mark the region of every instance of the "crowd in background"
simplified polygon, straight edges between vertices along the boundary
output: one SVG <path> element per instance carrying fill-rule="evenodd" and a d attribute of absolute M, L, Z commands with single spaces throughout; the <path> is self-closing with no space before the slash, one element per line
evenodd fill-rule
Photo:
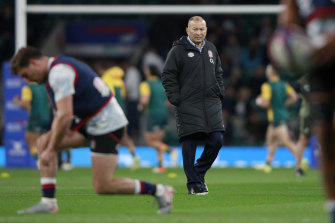
<path fill-rule="evenodd" d="M 226 130 L 224 145 L 263 145 L 267 123 L 265 110 L 255 106 L 255 98 L 260 92 L 260 86 L 265 80 L 265 67 L 269 62 L 267 51 L 267 44 L 276 26 L 276 15 L 203 15 L 207 22 L 208 28 L 207 39 L 215 44 L 221 57 L 222 67 L 224 71 L 225 95 L 223 102 L 223 114 Z M 172 45 L 173 41 L 186 34 L 184 25 L 190 15 L 176 16 L 161 15 L 139 16 L 135 17 L 143 21 L 148 20 L 149 28 L 140 55 L 136 60 L 132 57 L 114 58 L 90 58 L 86 57 L 80 58 L 97 70 L 102 64 L 106 66 L 119 66 L 123 71 L 125 84 L 127 88 L 126 101 L 126 111 L 130 124 L 128 130 L 130 135 L 137 145 L 143 143 L 143 129 L 145 113 L 137 110 L 139 95 L 138 87 L 144 79 L 144 68 L 149 65 L 155 65 L 161 70 L 168 51 Z M 4 1 L 0 6 L 0 63 L 10 59 L 14 52 L 14 4 L 10 1 Z M 28 44 L 37 47 L 41 47 L 43 37 L 50 29 L 50 25 L 55 26 L 59 19 L 63 22 L 69 19 L 90 19 L 94 17 L 72 16 L 50 16 L 53 20 L 45 19 L 41 22 L 41 17 L 45 18 L 47 15 L 29 15 L 28 20 Z M 175 131 L 175 123 L 172 106 L 169 110 L 170 118 L 165 141 L 172 144 L 178 143 Z M 291 107 L 291 119 L 289 126 L 293 138 L 297 136 L 298 122 L 298 105 Z M 230 3 L 232 1 L 211 1 L 211 3 Z M 0 124 L 3 130 L 3 117 L 1 116 Z M 233 1 L 240 3 L 245 3 L 248 1 Z M 0 109 L 3 110 L 3 104 L 0 102 Z M 107 17 L 110 21 L 113 17 Z M 121 16 L 116 16 L 118 20 Z"/>

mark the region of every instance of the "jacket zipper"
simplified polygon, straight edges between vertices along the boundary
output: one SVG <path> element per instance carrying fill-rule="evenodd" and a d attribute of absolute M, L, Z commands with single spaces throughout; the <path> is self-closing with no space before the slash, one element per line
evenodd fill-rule
<path fill-rule="evenodd" d="M 203 98 L 202 102 L 204 114 L 206 127 L 205 130 L 206 128 L 206 133 L 208 133 L 208 121 L 206 107 L 205 103 L 206 93 L 205 89 L 206 87 L 206 80 L 205 75 L 206 77 L 205 70 L 205 63 L 204 54 L 203 52 L 205 51 L 199 52 L 200 54 L 200 56 L 202 60 L 202 66 L 203 70 L 202 77 L 203 81 L 202 82 Z"/>

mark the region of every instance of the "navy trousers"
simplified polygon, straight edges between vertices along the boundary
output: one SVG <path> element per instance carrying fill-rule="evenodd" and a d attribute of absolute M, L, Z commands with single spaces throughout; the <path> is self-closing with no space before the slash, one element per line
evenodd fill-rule
<path fill-rule="evenodd" d="M 182 142 L 182 147 L 183 165 L 185 174 L 187 178 L 187 186 L 189 190 L 193 187 L 201 187 L 201 177 L 204 179 L 206 173 L 210 168 L 215 160 L 223 144 L 223 136 L 222 132 L 213 132 L 205 136 L 205 144 L 204 149 L 199 159 L 198 158 L 195 164 L 195 158 L 197 146 L 199 142 L 195 137 L 189 137 L 185 138 Z"/>

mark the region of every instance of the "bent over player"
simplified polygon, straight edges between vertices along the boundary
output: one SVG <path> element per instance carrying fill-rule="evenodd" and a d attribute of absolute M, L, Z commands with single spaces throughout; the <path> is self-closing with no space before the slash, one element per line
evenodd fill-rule
<path fill-rule="evenodd" d="M 58 213 L 57 201 L 55 197 L 56 185 L 57 151 L 67 148 L 73 148 L 85 146 L 89 141 L 91 150 L 93 184 L 97 194 L 148 194 L 154 196 L 158 202 L 159 208 L 158 213 L 167 213 L 171 211 L 174 190 L 171 186 L 159 184 L 155 185 L 147 182 L 125 178 L 114 178 L 114 172 L 117 167 L 118 155 L 118 148 L 124 129 L 128 122 L 121 108 L 106 85 L 90 67 L 72 57 L 63 56 L 57 57 L 49 57 L 44 55 L 38 50 L 32 47 L 24 47 L 18 51 L 11 61 L 11 72 L 31 81 L 42 83 L 46 82 L 47 90 L 53 106 L 56 111 L 52 124 L 51 130 L 40 137 L 37 144 L 37 148 L 40 156 L 40 170 L 42 193 L 42 198 L 40 202 L 27 209 L 18 211 L 19 214 L 32 213 Z"/>

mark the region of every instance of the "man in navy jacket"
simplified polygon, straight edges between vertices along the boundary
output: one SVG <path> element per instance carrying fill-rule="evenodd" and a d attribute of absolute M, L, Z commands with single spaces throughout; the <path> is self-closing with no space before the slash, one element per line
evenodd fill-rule
<path fill-rule="evenodd" d="M 183 163 L 185 173 L 187 177 L 187 185 L 189 194 L 202 195 L 208 194 L 208 189 L 205 183 L 205 174 L 214 162 L 223 143 L 223 136 L 222 134 L 224 130 L 221 101 L 223 97 L 224 91 L 221 63 L 215 46 L 210 42 L 205 39 L 207 31 L 206 22 L 201 16 L 194 16 L 189 19 L 186 31 L 189 36 L 184 36 L 174 42 L 165 63 L 162 75 L 162 82 L 165 89 L 168 100 L 176 107 L 176 113 L 177 129 L 180 141 L 182 142 Z M 202 141 L 205 143 L 204 152 L 194 165 L 195 158 L 196 147 Z"/>

